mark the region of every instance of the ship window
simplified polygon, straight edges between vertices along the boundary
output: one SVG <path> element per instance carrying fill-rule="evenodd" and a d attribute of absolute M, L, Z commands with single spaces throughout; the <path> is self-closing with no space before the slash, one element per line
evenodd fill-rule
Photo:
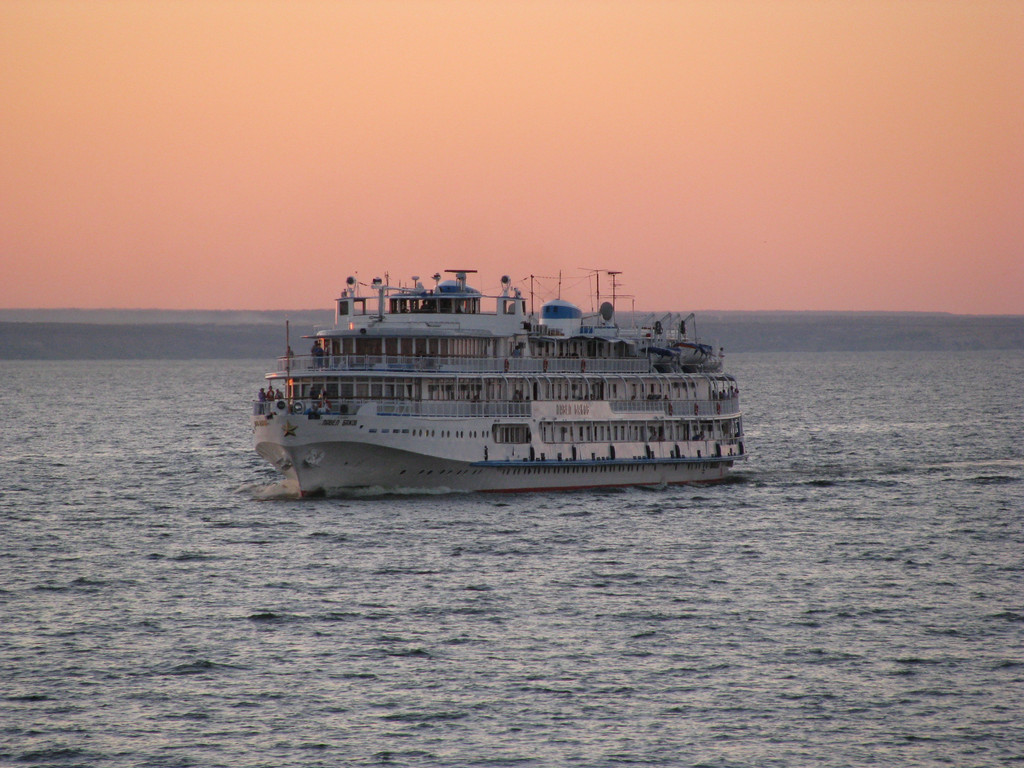
<path fill-rule="evenodd" d="M 361 337 L 356 340 L 356 354 L 363 355 L 378 355 L 382 354 L 382 340 L 378 338 L 363 338 Z"/>
<path fill-rule="evenodd" d="M 506 443 L 521 444 L 530 442 L 530 433 L 529 426 L 525 424 L 496 424 L 493 428 L 493 438 L 496 443 Z"/>

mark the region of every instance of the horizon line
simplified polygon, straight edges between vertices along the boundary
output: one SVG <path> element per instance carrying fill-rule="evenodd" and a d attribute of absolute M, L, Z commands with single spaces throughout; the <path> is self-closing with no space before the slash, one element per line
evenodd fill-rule
<path fill-rule="evenodd" d="M 997 317 L 1024 318 L 1024 313 L 998 313 L 956 312 L 948 310 L 837 309 L 717 309 L 709 308 L 693 310 L 667 310 L 659 308 L 649 309 L 638 308 L 617 310 L 622 313 L 647 313 L 692 311 L 698 315 L 703 313 L 752 314 L 820 314 L 835 315 L 839 314 L 860 315 L 943 315 L 953 317 Z M 5 313 L 57 313 L 62 312 L 85 313 L 174 313 L 178 314 L 201 313 L 334 313 L 332 308 L 234 308 L 228 309 L 194 308 L 185 309 L 150 307 L 7 307 L 0 309 L 0 320 Z"/>

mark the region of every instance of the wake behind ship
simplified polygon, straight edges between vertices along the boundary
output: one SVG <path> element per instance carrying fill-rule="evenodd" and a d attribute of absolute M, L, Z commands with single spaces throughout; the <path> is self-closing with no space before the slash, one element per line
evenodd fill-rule
<path fill-rule="evenodd" d="M 538 315 L 528 314 L 525 299 L 506 276 L 499 295 L 485 296 L 467 284 L 468 270 L 451 270 L 454 280 L 434 275 L 435 287 L 429 290 L 414 276 L 412 287 L 392 287 L 375 278 L 366 297 L 353 277 L 336 303 L 335 326 L 315 332 L 309 354 L 282 356 L 253 405 L 255 448 L 306 496 L 354 489 L 409 490 L 527 491 L 713 482 L 724 479 L 736 461 L 745 458 L 738 385 L 723 369 L 721 353 L 688 336 L 690 317 L 670 313 L 624 329 L 617 324 L 613 303 L 605 302 L 592 317 L 563 299 L 546 302 Z"/>

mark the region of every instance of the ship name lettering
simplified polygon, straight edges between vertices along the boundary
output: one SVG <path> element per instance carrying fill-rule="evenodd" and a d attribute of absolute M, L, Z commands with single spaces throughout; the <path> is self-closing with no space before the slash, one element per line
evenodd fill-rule
<path fill-rule="evenodd" d="M 570 403 L 568 404 L 556 404 L 556 416 L 587 416 L 590 412 L 590 403 Z"/>

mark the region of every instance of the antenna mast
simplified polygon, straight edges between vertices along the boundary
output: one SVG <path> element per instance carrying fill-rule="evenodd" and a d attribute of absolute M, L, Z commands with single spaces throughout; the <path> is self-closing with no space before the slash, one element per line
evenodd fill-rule
<path fill-rule="evenodd" d="M 291 363 L 292 351 L 290 345 L 290 321 L 286 317 L 286 376 L 289 381 L 291 380 Z M 290 396 L 290 390 L 289 392 L 289 398 Z"/>
<path fill-rule="evenodd" d="M 612 284 L 612 302 L 614 306 L 616 299 L 616 276 L 623 273 L 620 271 L 607 271 L 607 275 L 611 276 Z"/>

